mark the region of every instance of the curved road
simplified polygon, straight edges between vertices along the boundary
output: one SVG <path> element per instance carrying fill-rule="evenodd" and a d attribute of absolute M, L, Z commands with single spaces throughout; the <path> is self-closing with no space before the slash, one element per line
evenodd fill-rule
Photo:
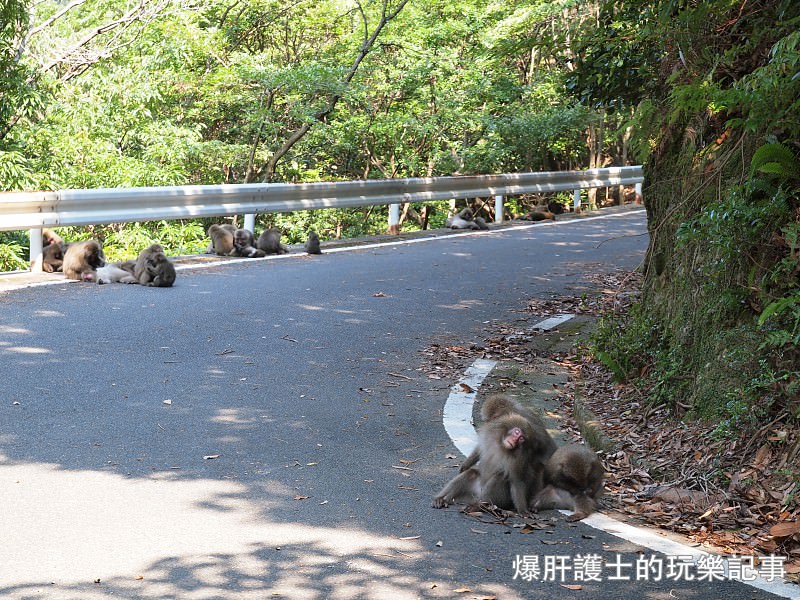
<path fill-rule="evenodd" d="M 289 598 L 293 599 L 412 598 L 772 598 L 769 594 L 729 582 L 607 580 L 575 580 L 592 573 L 549 568 L 550 577 L 532 576 L 535 559 L 542 568 L 574 563 L 577 554 L 622 563 L 634 561 L 640 547 L 560 518 L 554 528 L 530 532 L 469 518 L 455 509 L 431 510 L 431 496 L 453 473 L 455 449 L 442 426 L 441 411 L 452 382 L 428 378 L 422 351 L 433 342 L 462 345 L 481 340 L 488 321 L 511 321 L 529 297 L 571 293 L 587 283 L 584 275 L 637 266 L 647 245 L 643 210 L 597 219 L 583 219 L 391 245 L 354 248 L 313 257 L 301 255 L 182 270 L 173 289 L 67 283 L 12 291 L 0 295 L 0 492 L 3 506 L 0 516 L 0 598 Z"/>

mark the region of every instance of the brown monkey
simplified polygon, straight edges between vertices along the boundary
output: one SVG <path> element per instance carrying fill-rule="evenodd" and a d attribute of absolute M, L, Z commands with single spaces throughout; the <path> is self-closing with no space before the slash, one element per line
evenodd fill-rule
<path fill-rule="evenodd" d="M 256 248 L 253 233 L 246 229 L 238 229 L 234 232 L 233 239 L 233 248 L 230 253 L 231 256 L 247 257 L 252 258 L 260 258 L 266 256 L 265 252 Z"/>
<path fill-rule="evenodd" d="M 546 462 L 556 450 L 557 446 L 549 434 L 543 421 L 539 416 L 504 394 L 494 394 L 487 397 L 481 408 L 481 415 L 484 422 L 491 422 L 508 415 L 515 414 L 522 416 L 528 421 L 533 431 L 533 437 L 528 441 L 535 449 L 538 461 L 543 469 Z M 480 457 L 480 445 L 470 455 L 460 467 L 461 472 L 473 467 L 478 461 Z"/>
<path fill-rule="evenodd" d="M 65 245 L 63 239 L 57 234 L 50 229 L 44 228 L 42 232 L 43 249 L 42 254 L 33 261 L 30 266 L 30 270 L 36 272 L 45 272 L 52 273 L 62 270 Z"/>
<path fill-rule="evenodd" d="M 280 243 L 282 232 L 276 228 L 270 228 L 263 231 L 259 237 L 257 243 L 258 250 L 261 250 L 267 254 L 283 254 L 288 252 L 288 249 Z"/>
<path fill-rule="evenodd" d="M 536 444 L 532 443 L 535 437 L 532 427 L 527 419 L 517 414 L 509 414 L 483 424 L 478 432 L 480 461 L 479 465 L 458 474 L 434 497 L 433 506 L 439 508 L 447 506 L 449 502 L 489 502 L 505 509 L 512 509 L 522 515 L 528 514 L 531 501 L 542 488 L 542 467 Z"/>
<path fill-rule="evenodd" d="M 308 254 L 321 254 L 320 242 L 318 234 L 314 231 L 310 231 L 307 240 L 305 244 L 305 249 Z"/>
<path fill-rule="evenodd" d="M 234 236 L 237 230 L 232 224 L 212 224 L 208 230 L 208 235 L 211 239 L 211 243 L 207 252 L 223 256 L 231 255 L 234 250 Z"/>
<path fill-rule="evenodd" d="M 523 219 L 521 220 L 538 221 L 551 220 L 555 221 L 555 214 L 547 210 L 534 210 L 519 218 Z"/>
<path fill-rule="evenodd" d="M 99 243 L 93 240 L 78 242 L 68 244 L 64 253 L 62 269 L 66 278 L 81 281 L 97 282 L 97 273 L 96 269 L 105 265 L 105 256 Z"/>
<path fill-rule="evenodd" d="M 133 274 L 137 281 L 142 285 L 153 287 L 171 287 L 176 279 L 176 271 L 174 266 L 168 259 L 164 253 L 162 247 L 158 244 L 153 244 L 141 252 L 133 267 Z"/>
<path fill-rule="evenodd" d="M 545 487 L 537 496 L 532 504 L 533 511 L 556 508 L 574 510 L 573 514 L 567 517 L 567 521 L 576 521 L 584 518 L 596 510 L 596 502 L 602 493 L 603 487 L 604 470 L 596 454 L 584 445 L 571 444 L 557 449 L 550 458 L 545 467 Z"/>

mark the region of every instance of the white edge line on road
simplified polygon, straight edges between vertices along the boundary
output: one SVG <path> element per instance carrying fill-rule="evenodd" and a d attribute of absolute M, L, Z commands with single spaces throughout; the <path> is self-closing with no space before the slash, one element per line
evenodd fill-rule
<path fill-rule="evenodd" d="M 481 383 L 496 365 L 497 361 L 477 359 L 466 371 L 464 376 L 453 386 L 443 409 L 443 421 L 444 427 L 453 443 L 464 456 L 469 456 L 477 445 L 477 434 L 472 422 L 474 403 Z M 594 528 L 632 543 L 669 556 L 691 556 L 696 563 L 698 558 L 713 554 L 669 539 L 650 531 L 632 526 L 616 520 L 601 513 L 595 513 L 580 521 Z M 779 581 L 768 581 L 759 575 L 754 581 L 740 581 L 753 587 L 778 596 L 795 600 L 800 600 L 800 594 L 797 585 Z M 552 317 L 534 325 L 534 329 L 549 330 L 568 320 L 574 316 L 565 314 Z M 570 515 L 571 511 L 559 511 Z"/>

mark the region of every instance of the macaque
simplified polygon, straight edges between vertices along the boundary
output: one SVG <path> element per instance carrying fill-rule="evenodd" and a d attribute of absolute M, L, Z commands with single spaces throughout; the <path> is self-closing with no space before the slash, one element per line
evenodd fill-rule
<path fill-rule="evenodd" d="M 484 422 L 491 422 L 508 415 L 515 414 L 522 416 L 528 421 L 533 432 L 533 436 L 528 442 L 534 446 L 540 463 L 543 469 L 546 462 L 555 451 L 557 447 L 547 430 L 543 421 L 539 416 L 504 394 L 494 394 L 487 397 L 481 408 L 481 415 Z M 480 445 L 470 455 L 460 467 L 461 472 L 473 467 L 480 459 Z"/>
<path fill-rule="evenodd" d="M 470 208 L 465 208 L 455 215 L 449 217 L 446 221 L 446 227 L 453 229 L 466 229 L 475 230 L 489 227 L 483 222 L 484 228 L 475 222 L 473 212 Z"/>
<path fill-rule="evenodd" d="M 567 517 L 567 521 L 575 521 L 583 519 L 596 510 L 596 502 L 602 493 L 603 487 L 604 470 L 596 454 L 584 445 L 571 444 L 557 449 L 547 462 L 544 473 L 546 486 L 535 498 L 531 508 L 535 511 L 554 508 L 572 510 L 573 514 Z"/>
<path fill-rule="evenodd" d="M 99 243 L 93 240 L 78 242 L 68 244 L 64 253 L 62 269 L 66 278 L 81 281 L 97 282 L 97 268 L 106 265 L 105 256 Z"/>
<path fill-rule="evenodd" d="M 540 210 L 536 209 L 519 218 L 523 220 L 527 220 L 536 222 L 541 221 L 547 220 L 551 220 L 555 221 L 555 214 L 547 210 Z"/>
<path fill-rule="evenodd" d="M 528 420 L 519 414 L 508 414 L 483 424 L 479 430 L 479 464 L 458 474 L 434 497 L 433 507 L 444 508 L 451 502 L 488 502 L 505 509 L 512 509 L 522 516 L 528 514 L 531 501 L 542 488 L 542 459 L 535 443 L 535 434 Z"/>
<path fill-rule="evenodd" d="M 484 219 L 480 217 L 475 217 L 474 222 L 478 227 L 477 228 L 481 230 L 487 230 L 490 228 L 489 227 Z"/>
<path fill-rule="evenodd" d="M 233 239 L 233 248 L 230 253 L 231 256 L 235 256 L 253 258 L 260 258 L 266 256 L 265 252 L 256 248 L 253 233 L 246 229 L 238 229 L 234 232 Z"/>
<path fill-rule="evenodd" d="M 43 249 L 42 254 L 33 261 L 30 266 L 31 271 L 36 272 L 46 272 L 50 273 L 57 272 L 62 270 L 65 245 L 63 239 L 57 234 L 50 229 L 44 228 L 42 232 Z"/>
<path fill-rule="evenodd" d="M 288 252 L 288 248 L 281 244 L 280 240 L 282 233 L 278 228 L 271 228 L 263 231 L 259 237 L 257 243 L 258 250 L 261 250 L 267 254 L 283 254 Z"/>
<path fill-rule="evenodd" d="M 168 259 L 164 253 L 162 247 L 158 244 L 153 244 L 142 251 L 133 266 L 133 274 L 136 279 L 141 285 L 153 287 L 171 287 L 176 279 L 176 271 L 174 266 Z"/>
<path fill-rule="evenodd" d="M 211 243 L 206 253 L 214 253 L 218 255 L 225 256 L 231 255 L 234 250 L 234 236 L 237 230 L 232 224 L 212 224 L 208 230 L 208 235 L 211 239 Z"/>
<path fill-rule="evenodd" d="M 134 284 L 138 282 L 132 273 L 113 264 L 106 264 L 106 265 L 97 269 L 97 284 L 116 283 Z"/>
<path fill-rule="evenodd" d="M 310 231 L 307 240 L 305 244 L 305 249 L 308 254 L 321 254 L 320 242 L 318 234 L 314 231 Z"/>

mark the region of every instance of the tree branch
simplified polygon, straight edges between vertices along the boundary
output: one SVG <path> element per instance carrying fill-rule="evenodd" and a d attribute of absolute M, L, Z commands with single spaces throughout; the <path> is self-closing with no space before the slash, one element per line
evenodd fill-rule
<path fill-rule="evenodd" d="M 336 105 L 341 98 L 341 94 L 333 93 L 324 108 L 315 114 L 312 121 L 308 121 L 297 128 L 272 156 L 265 166 L 265 182 L 269 182 L 274 175 L 277 165 L 298 141 L 304 137 L 316 122 L 321 122 L 333 111 Z M 364 59 L 370 51 L 378 37 L 386 25 L 400 13 L 409 0 L 401 0 L 393 12 L 387 12 L 388 6 L 388 0 L 383 0 L 382 17 L 370 36 L 368 34 L 367 19 L 360 5 L 365 32 L 363 43 L 354 61 L 343 80 L 344 84 L 349 84 L 352 80 Z"/>

